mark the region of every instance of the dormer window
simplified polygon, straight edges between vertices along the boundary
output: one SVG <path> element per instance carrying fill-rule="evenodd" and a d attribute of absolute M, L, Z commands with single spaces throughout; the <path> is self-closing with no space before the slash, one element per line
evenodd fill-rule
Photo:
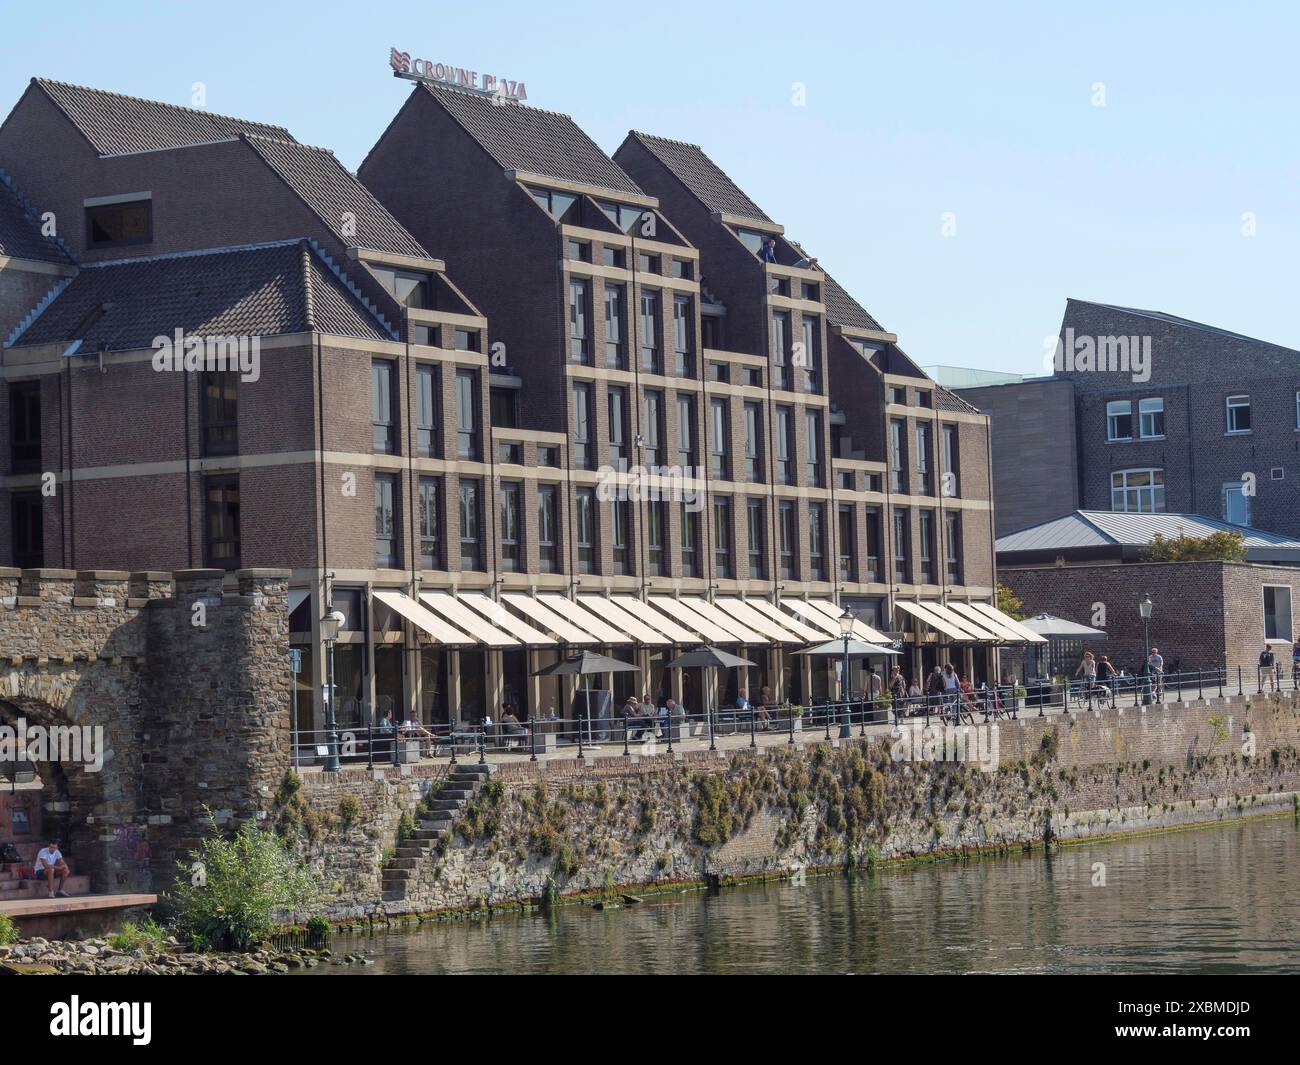
<path fill-rule="evenodd" d="M 579 197 L 574 194 L 531 186 L 528 191 L 537 203 L 553 217 L 558 223 L 579 224 L 581 220 L 581 206 Z"/>
<path fill-rule="evenodd" d="M 641 219 L 645 209 L 628 205 L 602 201 L 599 205 L 601 209 L 615 226 L 623 233 L 630 233 Z"/>
<path fill-rule="evenodd" d="M 756 231 L 739 228 L 735 230 L 736 235 L 741 241 L 751 252 L 757 256 L 761 250 L 764 240 L 766 239 L 764 235 Z"/>
<path fill-rule="evenodd" d="M 87 200 L 85 204 L 86 226 L 86 244 L 89 249 L 96 249 L 148 243 L 152 240 L 152 201 L 149 194 L 135 197 L 111 197 Z"/>
<path fill-rule="evenodd" d="M 424 272 L 410 271 L 381 266 L 371 266 L 372 272 L 381 285 L 403 306 L 419 309 L 434 309 L 434 287 L 430 275 Z"/>

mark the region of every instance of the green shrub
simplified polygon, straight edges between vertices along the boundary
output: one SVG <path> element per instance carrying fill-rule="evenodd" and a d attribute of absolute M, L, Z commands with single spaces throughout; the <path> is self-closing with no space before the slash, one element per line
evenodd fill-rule
<path fill-rule="evenodd" d="M 344 828 L 350 828 L 360 818 L 361 808 L 360 801 L 356 795 L 348 794 L 339 801 L 339 815 Z"/>
<path fill-rule="evenodd" d="M 405 842 L 411 838 L 415 830 L 415 821 L 409 812 L 403 811 L 399 820 L 398 829 L 398 838 L 399 842 Z"/>
<path fill-rule="evenodd" d="M 176 908 L 178 929 L 194 943 L 220 950 L 251 951 L 262 941 L 273 926 L 277 911 L 305 909 L 316 897 L 315 883 L 304 866 L 274 834 L 261 830 L 252 819 L 244 821 L 233 838 L 224 838 L 209 809 L 210 836 L 202 840 L 186 861 L 178 863 L 180 878 L 171 896 Z"/>
<path fill-rule="evenodd" d="M 8 915 L 0 914 L 0 946 L 6 945 L 15 941 L 18 937 L 18 931 L 16 925 Z"/>
<path fill-rule="evenodd" d="M 165 941 L 168 934 L 165 928 L 157 923 L 150 917 L 140 924 L 129 921 L 124 924 L 121 930 L 110 935 L 107 940 L 110 946 L 116 950 L 131 951 L 143 948 L 159 949 Z"/>

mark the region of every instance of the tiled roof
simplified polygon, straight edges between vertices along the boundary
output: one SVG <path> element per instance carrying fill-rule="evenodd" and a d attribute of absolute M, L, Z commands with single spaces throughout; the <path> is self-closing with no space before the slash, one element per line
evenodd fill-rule
<path fill-rule="evenodd" d="M 246 134 L 243 139 L 250 145 L 304 202 L 346 245 L 386 252 L 428 258 L 429 254 L 356 177 L 344 168 L 331 152 L 292 141 Z M 344 233 L 343 217 L 350 214 L 355 226 L 355 233 Z"/>
<path fill-rule="evenodd" d="M 978 408 L 953 392 L 942 386 L 936 384 L 935 390 L 937 410 L 971 413 L 980 413 Z"/>
<path fill-rule="evenodd" d="M 824 302 L 827 310 L 827 318 L 830 323 L 844 327 L 878 331 L 885 331 L 879 322 L 843 289 L 835 279 L 827 273 L 823 289 Z"/>
<path fill-rule="evenodd" d="M 295 138 L 282 127 L 247 121 L 202 110 L 191 109 L 45 79 L 36 78 L 32 81 L 55 103 L 101 155 L 157 150 L 231 139 L 242 133 L 255 133 L 290 141 Z"/>
<path fill-rule="evenodd" d="M 631 130 L 629 136 L 634 138 L 656 157 L 708 210 L 737 215 L 769 223 L 772 221 L 699 146 Z"/>
<path fill-rule="evenodd" d="M 1280 346 L 1218 327 L 1169 314 L 1165 312 L 1098 303 L 1090 301 L 1072 299 L 1068 302 L 1088 305 L 1132 316 L 1147 318 L 1183 328 L 1209 333 L 1226 338 L 1275 347 Z"/>
<path fill-rule="evenodd" d="M 10 343 L 22 346 L 80 341 L 81 352 L 148 349 L 157 335 L 172 336 L 178 327 L 188 334 L 208 336 L 270 336 L 315 330 L 328 334 L 391 341 L 392 336 L 309 241 L 300 239 L 265 244 L 87 264 Z"/>
<path fill-rule="evenodd" d="M 644 194 L 635 182 L 580 129 L 569 116 L 519 104 L 494 102 L 492 98 L 422 82 L 421 88 L 437 101 L 502 168 L 526 171 L 560 180 L 592 184 L 618 192 Z"/>
<path fill-rule="evenodd" d="M 0 170 L 0 257 L 6 257 L 64 264 L 70 264 L 72 260 L 60 243 L 42 234 L 40 223 L 18 191 L 14 188 L 5 174 Z"/>

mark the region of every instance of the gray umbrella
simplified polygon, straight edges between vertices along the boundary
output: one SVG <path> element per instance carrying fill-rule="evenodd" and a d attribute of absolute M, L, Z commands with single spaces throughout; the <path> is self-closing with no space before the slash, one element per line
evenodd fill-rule
<path fill-rule="evenodd" d="M 679 656 L 667 664 L 666 668 L 699 668 L 703 669 L 726 668 L 734 668 L 757 665 L 753 662 L 707 645 L 703 645 Z M 708 723 L 710 740 L 710 750 L 716 750 L 713 729 L 713 713 L 706 708 L 706 718 Z"/>
<path fill-rule="evenodd" d="M 1104 631 L 1044 613 L 1019 621 L 1020 625 L 1043 636 L 1082 639 L 1106 639 L 1108 634 Z"/>
<path fill-rule="evenodd" d="M 641 667 L 590 651 L 584 650 L 568 657 L 559 662 L 536 671 L 531 675 L 540 676 L 576 675 L 581 677 L 616 672 L 639 672 Z M 583 685 L 585 716 L 590 741 L 590 692 L 589 681 Z M 579 757 L 583 756 L 582 731 L 579 727 Z"/>
<path fill-rule="evenodd" d="M 847 643 L 847 657 L 858 658 L 880 655 L 900 655 L 898 650 L 851 638 Z M 841 658 L 846 657 L 845 640 L 834 640 L 795 652 L 796 654 L 814 656 L 837 657 Z"/>

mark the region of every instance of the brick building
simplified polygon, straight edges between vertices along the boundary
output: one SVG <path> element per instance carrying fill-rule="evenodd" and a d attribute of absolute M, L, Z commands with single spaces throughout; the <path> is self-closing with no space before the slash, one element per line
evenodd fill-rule
<path fill-rule="evenodd" d="M 291 641 L 305 656 L 296 705 L 302 727 L 319 724 L 324 668 L 318 621 L 329 601 L 345 613 L 336 661 L 342 723 L 362 723 L 377 711 L 475 719 L 506 697 L 528 712 L 567 705 L 568 686 L 531 676 L 573 646 L 603 647 L 642 666 L 636 688 L 675 692 L 697 709 L 688 677 L 665 675 L 674 648 L 703 641 L 742 647 L 757 664 L 747 682 L 802 701 L 830 692 L 831 673 L 789 652 L 838 634 L 839 603 L 855 608 L 862 638 L 905 632 L 913 668 L 949 656 L 984 677 L 1009 629 L 987 611 L 993 585 L 987 420 L 924 376 L 874 320 L 724 177 L 730 209 L 715 213 L 696 189 L 671 183 L 666 142 L 635 136 L 611 160 L 568 117 L 420 83 L 354 177 L 327 150 L 303 145 L 282 128 L 35 79 L 0 128 L 0 330 L 5 338 L 0 562 L 65 570 L 272 567 L 291 569 Z M 639 467 L 677 470 L 674 498 L 637 491 Z M 777 238 L 776 262 L 762 262 L 749 246 L 759 234 Z M 694 148 L 690 166 L 713 166 Z"/>

